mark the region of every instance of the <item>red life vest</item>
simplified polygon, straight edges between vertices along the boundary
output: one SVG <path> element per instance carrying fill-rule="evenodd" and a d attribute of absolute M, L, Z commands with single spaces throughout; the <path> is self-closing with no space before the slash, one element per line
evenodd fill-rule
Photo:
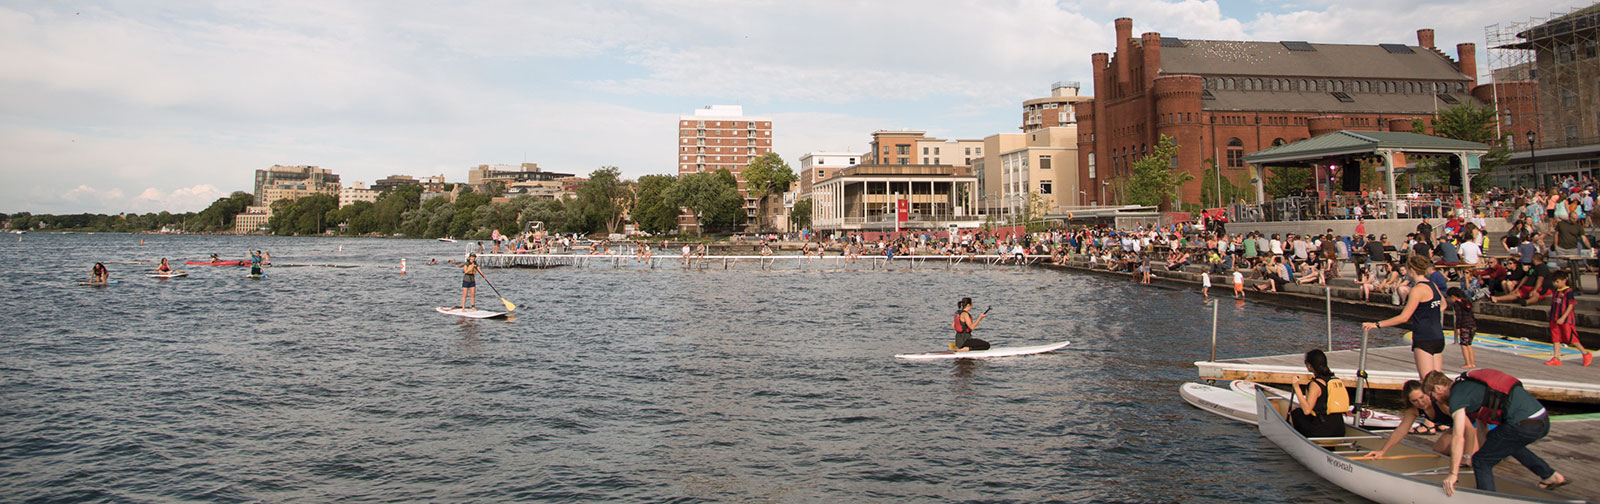
<path fill-rule="evenodd" d="M 1456 381 L 1471 380 L 1484 384 L 1486 388 L 1481 406 L 1477 411 L 1468 413 L 1469 418 L 1494 425 L 1500 424 L 1505 418 L 1505 411 L 1509 402 L 1509 396 L 1513 388 L 1521 386 L 1520 380 L 1508 374 L 1492 369 L 1475 369 L 1462 374 Z"/>
<path fill-rule="evenodd" d="M 952 329 L 959 333 L 964 332 L 970 332 L 971 330 L 962 322 L 961 317 L 963 312 L 959 311 L 955 314 L 954 320 L 951 325 L 951 329 Z"/>

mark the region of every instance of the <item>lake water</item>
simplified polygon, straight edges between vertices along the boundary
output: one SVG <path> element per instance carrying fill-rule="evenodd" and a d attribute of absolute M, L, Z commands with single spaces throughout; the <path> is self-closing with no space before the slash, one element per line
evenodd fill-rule
<path fill-rule="evenodd" d="M 1210 310 L 1196 293 L 1138 286 L 1105 278 L 1015 267 L 858 271 L 523 269 L 486 271 L 504 297 L 520 305 L 513 320 L 467 321 L 432 311 L 458 301 L 460 270 L 424 261 L 460 257 L 465 245 L 415 240 L 30 233 L 0 238 L 0 499 L 11 502 L 415 502 L 569 502 L 1120 501 L 1339 502 L 1360 500 L 1309 473 L 1247 427 L 1187 406 L 1176 393 L 1209 352 Z M 1223 303 L 1219 357 L 1303 351 L 1324 341 L 1322 318 L 1313 314 Z M 978 362 L 901 362 L 892 354 L 942 349 L 955 302 L 964 295 L 993 310 L 977 335 L 1001 346 L 1072 340 L 1060 353 Z M 158 281 L 141 276 L 159 258 L 242 257 L 248 249 L 268 249 L 275 263 L 264 280 L 246 279 L 244 268 L 188 266 L 189 278 Z M 78 287 L 94 261 L 106 262 L 119 286 Z M 1360 336 L 1357 323 L 1334 321 L 1341 348 Z M 501 304 L 481 280 L 479 307 Z M 1389 330 L 1375 342 L 1398 343 L 1400 332 Z"/>

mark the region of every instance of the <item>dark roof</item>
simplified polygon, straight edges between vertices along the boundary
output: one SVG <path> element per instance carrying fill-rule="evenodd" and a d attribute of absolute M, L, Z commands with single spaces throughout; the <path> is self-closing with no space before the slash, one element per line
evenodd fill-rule
<path fill-rule="evenodd" d="M 1354 101 L 1343 102 L 1328 92 L 1251 91 L 1209 89 L 1214 99 L 1201 100 L 1201 108 L 1208 111 L 1250 111 L 1342 113 L 1429 114 L 1454 105 L 1442 100 L 1435 103 L 1436 95 L 1429 93 L 1400 94 L 1396 93 L 1361 93 L 1345 91 Z M 1476 99 L 1466 94 L 1452 94 L 1459 103 L 1477 103 Z"/>
<path fill-rule="evenodd" d="M 1407 132 L 1354 131 L 1342 130 L 1244 155 L 1244 161 L 1254 164 L 1300 161 L 1325 157 L 1351 154 L 1370 153 L 1380 149 L 1415 152 L 1449 152 L 1460 151 L 1479 154 L 1487 153 L 1490 147 L 1485 144 Z"/>
<path fill-rule="evenodd" d="M 1307 44 L 1315 50 L 1290 50 L 1283 42 L 1185 40 L 1183 46 L 1162 46 L 1160 71 L 1162 75 L 1189 74 L 1209 76 L 1226 75 L 1359 78 L 1432 80 L 1468 80 L 1449 60 L 1432 50 L 1413 45 L 1411 53 L 1397 52 L 1379 45 Z"/>

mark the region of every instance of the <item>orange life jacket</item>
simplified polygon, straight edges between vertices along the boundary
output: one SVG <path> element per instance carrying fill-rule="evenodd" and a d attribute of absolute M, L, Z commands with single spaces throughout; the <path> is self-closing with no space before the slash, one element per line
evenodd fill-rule
<path fill-rule="evenodd" d="M 962 311 L 957 311 L 950 328 L 958 332 L 969 332 L 972 330 L 962 322 Z"/>

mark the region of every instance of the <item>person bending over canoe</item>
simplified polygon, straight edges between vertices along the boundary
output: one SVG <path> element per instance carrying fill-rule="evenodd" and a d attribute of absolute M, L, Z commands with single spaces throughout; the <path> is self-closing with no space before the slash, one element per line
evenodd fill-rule
<path fill-rule="evenodd" d="M 464 264 L 462 269 L 464 276 L 462 283 L 462 297 L 461 304 L 457 307 L 465 310 L 475 309 L 475 277 L 480 273 L 479 268 L 476 262 L 476 254 L 469 254 L 467 260 Z"/>
<path fill-rule="evenodd" d="M 1418 380 L 1409 380 L 1402 386 L 1402 396 L 1406 398 L 1408 406 L 1403 412 L 1403 418 L 1400 424 L 1401 428 L 1394 429 L 1381 449 L 1366 454 L 1362 458 L 1377 459 L 1382 458 L 1388 451 L 1401 442 L 1408 433 L 1424 434 L 1435 428 L 1429 427 L 1422 431 L 1405 428 L 1412 425 L 1419 418 L 1436 426 L 1451 426 L 1451 419 L 1442 404 L 1436 403 L 1423 389 L 1422 382 Z M 1467 429 L 1465 437 L 1465 449 L 1464 458 L 1469 458 L 1478 450 L 1478 441 L 1475 429 Z M 1432 449 L 1437 453 L 1449 455 L 1452 436 L 1448 431 L 1434 442 Z"/>
<path fill-rule="evenodd" d="M 168 274 L 172 271 L 168 263 L 168 258 L 161 258 L 159 263 L 155 271 L 159 274 Z"/>
<path fill-rule="evenodd" d="M 109 283 L 109 273 L 106 267 L 101 263 L 97 263 L 92 267 L 90 283 L 98 283 L 102 284 Z"/>
<path fill-rule="evenodd" d="M 974 350 L 980 351 L 990 349 L 990 344 L 983 340 L 971 337 L 971 331 L 976 329 L 986 315 L 988 310 L 974 318 L 969 314 L 972 306 L 972 301 L 970 297 L 960 299 L 958 303 L 958 309 L 951 327 L 956 331 L 955 341 L 949 344 L 951 351 L 960 352 Z"/>
<path fill-rule="evenodd" d="M 1453 495 L 1466 442 L 1465 431 L 1473 428 L 1472 421 L 1477 420 L 1477 436 L 1483 443 L 1470 458 L 1477 489 L 1492 492 L 1496 490 L 1493 468 L 1507 457 L 1514 457 L 1540 479 L 1539 486 L 1547 490 L 1567 484 L 1568 480 L 1549 466 L 1543 459 L 1528 449 L 1528 445 L 1548 435 L 1550 428 L 1549 414 L 1541 403 L 1526 391 L 1519 380 L 1505 373 L 1491 369 L 1473 369 L 1454 381 L 1440 371 L 1430 372 L 1423 380 L 1424 389 L 1436 403 L 1447 405 L 1453 424 L 1451 435 L 1451 471 L 1441 484 L 1447 496 Z M 1493 431 L 1488 430 L 1490 424 L 1498 425 Z"/>
<path fill-rule="evenodd" d="M 1303 391 L 1297 374 L 1291 387 L 1299 407 L 1291 410 L 1290 423 L 1299 432 L 1307 437 L 1340 437 L 1345 433 L 1344 412 L 1328 412 L 1328 381 L 1335 377 L 1329 368 L 1325 353 L 1319 349 L 1312 349 L 1305 354 L 1305 367 L 1314 375 Z"/>

